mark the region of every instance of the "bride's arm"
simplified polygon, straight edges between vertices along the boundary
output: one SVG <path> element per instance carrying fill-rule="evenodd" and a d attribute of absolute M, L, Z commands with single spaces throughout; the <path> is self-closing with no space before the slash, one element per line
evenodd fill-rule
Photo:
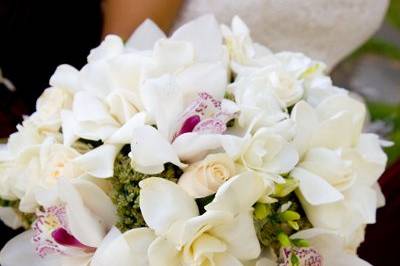
<path fill-rule="evenodd" d="M 150 18 L 166 32 L 171 28 L 180 8 L 182 0 L 103 0 L 103 12 L 104 16 L 103 29 L 103 37 L 108 34 L 112 33 L 120 36 L 124 39 L 128 38 L 137 26 L 141 24 L 146 18 Z"/>

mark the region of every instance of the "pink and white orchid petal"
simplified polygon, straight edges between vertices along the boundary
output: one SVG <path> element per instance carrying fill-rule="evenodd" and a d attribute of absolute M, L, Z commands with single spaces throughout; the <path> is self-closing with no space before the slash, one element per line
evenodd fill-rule
<path fill-rule="evenodd" d="M 34 245 L 32 241 L 33 234 L 32 230 L 28 230 L 18 235 L 9 241 L 2 249 L 0 253 L 0 264 L 3 266 L 56 266 L 61 265 L 60 262 L 61 256 L 55 256 L 50 255 L 43 258 L 36 254 Z"/>
<path fill-rule="evenodd" d="M 69 229 L 72 235 L 83 244 L 90 247 L 95 247 L 99 246 L 101 242 L 105 235 L 105 225 L 99 221 L 99 217 L 95 217 L 91 211 L 86 207 L 82 197 L 79 192 L 70 182 L 63 180 L 59 181 L 59 194 L 61 201 L 65 203 L 66 212 L 68 224 Z"/>
<path fill-rule="evenodd" d="M 77 91 L 78 87 L 79 71 L 75 68 L 74 67 L 69 65 L 64 64 L 59 66 L 58 66 L 55 72 L 51 77 L 49 82 L 51 86 L 68 90 L 72 92 Z"/>
<path fill-rule="evenodd" d="M 111 144 L 128 144 L 132 142 L 132 133 L 135 128 L 145 125 L 146 119 L 146 113 L 142 112 L 134 115 L 120 128 L 109 137 L 106 141 L 106 143 Z"/>
<path fill-rule="evenodd" d="M 149 265 L 147 253 L 149 247 L 155 238 L 155 236 L 152 230 L 148 228 L 138 228 L 130 230 L 119 236 L 115 235 L 112 239 L 106 241 L 109 243 L 98 249 L 93 257 L 91 264 L 93 266 L 106 266 L 110 265 L 127 266 L 144 266 Z"/>
<path fill-rule="evenodd" d="M 131 148 L 131 152 L 129 155 L 132 160 L 132 166 L 138 171 L 147 174 L 156 174 L 161 173 L 164 169 L 164 164 L 168 162 L 172 163 L 182 168 L 186 166 L 181 163 L 172 145 L 162 136 L 158 130 L 150 126 L 146 125 L 144 126 L 138 127 L 133 130 Z"/>
<path fill-rule="evenodd" d="M 177 119 L 183 110 L 183 95 L 181 90 L 177 85 L 172 76 L 165 75 L 156 79 L 150 79 L 145 82 L 141 88 L 142 101 L 145 109 L 155 121 L 159 132 L 168 140 L 172 139 L 176 125 Z"/>
<path fill-rule="evenodd" d="M 198 208 L 193 198 L 188 195 L 180 186 L 163 178 L 152 177 L 144 180 L 139 183 L 141 188 L 140 195 L 140 208 L 147 225 L 154 230 L 157 235 L 165 233 L 172 224 L 180 220 L 185 220 L 194 217 L 198 215 Z"/>
<path fill-rule="evenodd" d="M 166 38 L 165 34 L 151 19 L 146 19 L 142 24 L 138 26 L 132 35 L 131 35 L 125 44 L 126 48 L 130 48 L 138 50 L 152 50 L 156 42 L 161 39 Z"/>
<path fill-rule="evenodd" d="M 211 229 L 212 235 L 216 236 L 219 239 L 226 243 L 228 253 L 232 254 L 236 258 L 240 260 L 251 260 L 256 258 L 260 255 L 261 251 L 260 243 L 259 243 L 254 226 L 253 218 L 252 213 L 254 211 L 249 209 L 237 215 L 232 222 L 228 223 L 222 224 Z M 243 243 L 247 243 L 244 246 Z"/>
<path fill-rule="evenodd" d="M 208 211 L 215 210 L 223 211 L 227 211 L 236 214 L 247 211 L 259 200 L 266 190 L 263 179 L 259 176 L 251 172 L 245 172 L 231 178 L 222 185 L 218 190 L 213 201 L 204 208 Z"/>
<path fill-rule="evenodd" d="M 83 180 L 74 180 L 74 186 L 77 191 L 80 195 L 85 206 L 90 210 L 92 214 L 99 218 L 102 222 L 107 228 L 111 228 L 115 224 L 117 219 L 116 214 L 116 210 L 114 205 L 108 195 L 101 189 L 97 186 L 90 182 Z"/>
<path fill-rule="evenodd" d="M 83 171 L 95 177 L 102 178 L 108 178 L 113 176 L 114 170 L 114 162 L 117 154 L 120 148 L 117 146 L 109 144 L 104 144 L 78 157 L 73 160 L 73 164 L 75 165 Z"/>
<path fill-rule="evenodd" d="M 341 200 L 345 197 L 335 188 L 322 178 L 300 167 L 296 167 L 292 172 L 291 170 L 290 176 L 298 180 L 299 182 L 299 189 L 301 193 L 304 197 L 307 202 L 312 205 L 318 205 L 336 202 Z"/>
<path fill-rule="evenodd" d="M 196 59 L 201 62 L 211 62 L 220 61 L 222 57 L 222 36 L 219 25 L 216 19 L 213 15 L 205 15 L 200 17 L 185 24 L 176 30 L 171 37 L 172 40 L 182 41 L 186 41 L 190 42 L 193 46 L 195 50 Z"/>
<path fill-rule="evenodd" d="M 97 48 L 92 49 L 87 59 L 88 59 L 89 64 L 90 63 L 100 60 L 104 60 L 111 59 L 118 55 L 122 53 L 124 49 L 124 45 L 122 40 L 119 36 L 115 35 L 108 35 Z"/>

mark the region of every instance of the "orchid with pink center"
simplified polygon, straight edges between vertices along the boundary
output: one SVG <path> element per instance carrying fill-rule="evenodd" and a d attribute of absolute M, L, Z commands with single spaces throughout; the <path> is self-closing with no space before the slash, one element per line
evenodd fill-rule
<path fill-rule="evenodd" d="M 65 265 L 72 265 L 87 266 L 101 249 L 112 240 L 121 235 L 117 230 L 112 228 L 116 221 L 115 207 L 105 192 L 91 182 L 83 180 L 68 181 L 62 178 L 54 189 L 39 194 L 38 200 L 43 209 L 37 212 L 37 218 L 31 229 L 10 240 L 0 252 L 0 264 L 6 266 L 28 266 L 46 265 L 50 266 Z"/>
<path fill-rule="evenodd" d="M 234 102 L 224 99 L 220 100 L 206 92 L 199 93 L 199 97 L 192 102 L 186 109 L 182 108 L 183 104 L 178 100 L 182 96 L 175 86 L 170 78 L 166 77 L 158 80 L 159 83 L 147 87 L 144 103 L 150 115 L 154 118 L 157 129 L 147 125 L 133 129 L 130 158 L 132 159 L 132 165 L 137 171 L 148 174 L 156 174 L 163 171 L 165 163 L 170 162 L 182 168 L 187 166 L 180 161 L 194 161 L 204 156 L 207 151 L 217 149 L 222 147 L 233 138 L 240 138 L 232 135 L 223 135 L 227 128 L 226 124 L 230 120 L 236 117 L 238 109 Z M 163 83 L 167 87 L 161 87 Z M 166 103 L 161 105 L 158 103 Z"/>
<path fill-rule="evenodd" d="M 65 255 L 69 253 L 73 250 L 87 252 L 92 252 L 95 248 L 90 247 L 82 243 L 72 235 L 68 227 L 65 207 L 61 205 L 57 206 L 54 206 L 47 208 L 43 211 L 37 211 L 37 220 L 32 224 L 32 228 L 34 235 L 32 239 L 35 245 L 35 250 L 40 257 L 44 257 L 49 254 L 53 253 L 57 253 Z"/>

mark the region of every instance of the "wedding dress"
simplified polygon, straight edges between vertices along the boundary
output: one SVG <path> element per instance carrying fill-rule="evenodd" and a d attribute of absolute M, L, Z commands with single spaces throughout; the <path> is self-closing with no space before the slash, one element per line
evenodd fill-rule
<path fill-rule="evenodd" d="M 237 14 L 242 18 L 252 31 L 252 36 L 254 40 L 267 46 L 274 51 L 290 50 L 302 52 L 313 58 L 324 61 L 331 68 L 367 40 L 379 28 L 387 8 L 389 0 L 257 0 L 185 0 L 175 28 L 192 19 L 206 13 L 213 13 L 221 23 L 229 24 L 232 17 Z"/>

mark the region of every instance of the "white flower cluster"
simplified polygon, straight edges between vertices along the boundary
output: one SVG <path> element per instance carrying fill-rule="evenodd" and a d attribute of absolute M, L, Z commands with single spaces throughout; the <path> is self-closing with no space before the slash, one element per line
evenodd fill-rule
<path fill-rule="evenodd" d="M 275 204 L 278 186 L 285 186 L 289 179 L 298 184 L 294 193 L 313 228 L 296 232 L 290 239 L 305 239 L 311 247 L 298 252 L 297 260 L 302 265 L 369 265 L 355 255 L 356 250 L 363 238 L 365 225 L 375 222 L 375 210 L 385 203 L 376 181 L 384 171 L 387 159 L 381 147 L 386 144 L 375 135 L 362 132 L 366 114 L 366 106 L 343 89 L 333 86 L 330 78 L 324 74 L 324 65 L 298 53 L 287 52 L 275 53 L 251 40 L 248 28 L 237 16 L 233 19 L 231 27 L 220 26 L 213 16 L 206 15 L 188 23 L 167 38 L 155 24 L 146 20 L 125 44 L 118 36 L 107 36 L 100 46 L 91 51 L 87 64 L 80 71 L 68 65 L 60 65 L 50 80 L 50 86 L 37 101 L 37 111 L 25 119 L 0 152 L 0 197 L 5 200 L 19 200 L 19 212 L 36 213 L 37 218 L 30 229 L 10 241 L 0 253 L 0 265 L 93 265 L 155 265 L 293 265 L 270 248 L 260 244 L 253 221 L 255 204 Z M 131 229 L 121 234 L 114 226 L 117 219 L 115 207 L 109 197 L 115 157 L 127 144 L 130 148 L 131 167 L 136 171 L 152 176 L 140 182 L 140 209 L 147 227 Z M 176 184 L 158 176 L 169 162 L 184 171 Z M 0 217 L 11 226 L 19 227 L 17 213 L 10 207 L 1 207 Z M 94 148 L 87 150 L 78 149 L 76 143 L 82 141 L 101 143 Z M 195 199 L 212 197 L 203 210 Z"/>

